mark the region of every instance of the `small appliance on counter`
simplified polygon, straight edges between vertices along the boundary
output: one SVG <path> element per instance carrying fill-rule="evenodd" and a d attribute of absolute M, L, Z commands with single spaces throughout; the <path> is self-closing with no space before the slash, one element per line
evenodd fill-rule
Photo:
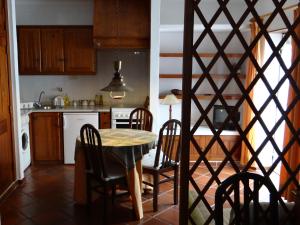
<path fill-rule="evenodd" d="M 63 107 L 64 105 L 64 97 L 62 96 L 56 96 L 53 101 L 53 105 L 56 107 Z"/>

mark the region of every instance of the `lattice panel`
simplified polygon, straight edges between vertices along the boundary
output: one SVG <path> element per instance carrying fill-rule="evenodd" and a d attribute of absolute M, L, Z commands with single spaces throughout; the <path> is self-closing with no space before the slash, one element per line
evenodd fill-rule
<path fill-rule="evenodd" d="M 197 161 L 192 164 L 188 162 L 189 155 L 187 149 L 183 149 L 181 174 L 189 174 L 189 176 L 181 176 L 182 181 L 181 202 L 180 208 L 181 212 L 180 224 L 197 224 L 193 217 L 200 205 L 205 213 L 205 224 L 214 224 L 214 202 L 208 196 L 224 179 L 222 172 L 229 166 L 237 173 L 251 170 L 251 167 L 255 165 L 257 169 L 266 179 L 270 179 L 272 175 L 280 164 L 285 167 L 291 178 L 278 191 L 280 197 L 290 183 L 294 183 L 296 189 L 300 191 L 299 180 L 300 165 L 292 169 L 284 157 L 290 150 L 293 145 L 300 145 L 300 127 L 293 123 L 288 116 L 299 106 L 300 94 L 297 78 L 292 76 L 299 67 L 300 55 L 296 55 L 290 66 L 286 65 L 284 60 L 280 54 L 284 45 L 290 40 L 296 43 L 296 48 L 300 49 L 300 41 L 295 32 L 295 28 L 300 25 L 300 16 L 295 20 L 289 18 L 284 8 L 291 4 L 288 0 L 269 0 L 268 4 L 272 10 L 269 16 L 263 19 L 258 16 L 264 0 L 246 0 L 240 1 L 242 11 L 231 14 L 231 10 L 238 1 L 228 0 L 220 0 L 208 1 L 217 3 L 217 7 L 212 9 L 213 13 L 207 15 L 206 0 L 186 0 L 185 15 L 183 87 L 183 147 L 196 149 Z M 254 115 L 248 124 L 244 127 L 235 120 L 234 113 L 230 110 L 228 100 L 224 97 L 231 89 L 231 85 L 237 86 L 241 96 L 234 104 L 235 109 L 240 109 L 247 105 Z M 220 134 L 231 121 L 241 138 L 235 145 L 228 147 L 223 141 Z M 216 131 L 211 116 L 215 104 L 224 106 L 228 114 L 220 129 Z M 213 135 L 211 140 L 204 144 L 199 144 L 195 138 L 195 133 L 202 123 L 207 124 Z M 266 72 L 274 61 L 278 63 L 284 74 L 276 84 L 270 84 Z M 274 43 L 268 31 L 275 21 L 279 22 L 286 27 L 286 31 L 279 43 Z M 262 38 L 272 51 L 269 58 L 265 58 L 262 63 L 256 58 L 253 52 Z M 285 110 L 278 98 L 278 92 L 283 89 L 287 80 L 294 95 L 293 100 L 289 102 Z M 276 123 L 271 126 L 267 125 L 262 116 L 269 105 L 276 105 L 279 115 Z M 288 127 L 292 135 L 290 140 L 282 146 L 278 146 L 275 136 L 277 131 L 282 124 Z M 242 144 L 246 146 L 251 155 L 250 160 L 243 166 L 232 158 Z M 258 146 L 254 147 L 250 140 L 248 135 L 255 126 L 259 126 L 266 137 Z M 214 26 L 221 18 L 233 28 L 220 40 L 214 31 Z M 220 85 L 213 77 L 215 68 L 220 61 L 225 65 L 225 69 L 229 71 L 229 75 Z M 256 75 L 250 84 L 246 85 L 239 75 L 241 70 L 246 70 L 248 63 L 256 69 Z M 265 168 L 259 158 L 267 147 L 274 151 L 275 159 L 271 166 Z M 250 18 L 257 23 L 259 30 L 254 39 L 250 40 L 243 30 L 245 25 L 249 23 Z M 259 83 L 268 92 L 263 103 L 258 107 L 252 97 Z M 224 159 L 218 163 L 213 163 L 208 160 L 211 149 L 214 145 L 218 145 L 224 155 Z M 204 104 L 196 97 L 203 86 L 210 89 L 213 97 Z M 208 40 L 216 51 L 213 57 L 204 59 L 199 56 Z M 231 48 L 232 42 L 240 46 L 241 57 L 234 60 L 227 54 Z M 203 76 L 193 83 L 191 77 L 193 69 L 192 61 L 196 61 L 198 69 L 202 70 Z M 195 178 L 200 167 L 209 172 L 209 179 L 199 183 Z M 191 112 L 196 109 L 200 115 L 190 130 Z M 194 32 L 194 24 L 199 22 L 204 25 L 204 30 L 198 33 Z M 278 197 L 279 204 L 288 214 L 292 211 L 286 207 L 282 198 Z M 224 206 L 230 207 L 232 201 L 228 197 Z M 189 202 L 186 200 L 189 194 Z"/>

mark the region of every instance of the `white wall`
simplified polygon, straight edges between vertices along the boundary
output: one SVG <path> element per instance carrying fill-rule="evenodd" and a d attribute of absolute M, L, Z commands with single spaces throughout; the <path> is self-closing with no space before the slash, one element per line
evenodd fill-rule
<path fill-rule="evenodd" d="M 184 18 L 184 0 L 163 0 L 161 8 L 161 25 L 183 24 Z M 202 12 L 206 19 L 209 21 L 219 7 L 219 3 L 215 0 L 201 0 L 199 6 L 200 9 L 203 10 Z M 232 16 L 235 20 L 239 19 L 245 10 L 248 5 L 242 0 L 230 0 L 227 5 L 228 10 L 230 11 Z M 272 12 L 274 9 L 274 4 L 270 1 L 265 1 L 261 0 L 254 6 L 259 15 Z M 222 14 L 217 18 L 216 24 L 229 24 L 228 19 Z M 287 0 L 284 7 L 299 3 L 296 0 Z M 245 21 L 246 25 L 253 16 L 254 15 L 250 14 Z M 198 17 L 195 13 L 195 23 L 199 25 L 200 21 Z"/>
<path fill-rule="evenodd" d="M 163 52 L 183 52 L 183 32 L 174 31 L 172 32 L 161 32 L 160 51 Z M 160 57 L 160 74 L 182 74 L 182 57 L 174 58 L 168 58 Z M 182 90 L 182 79 L 162 79 L 161 77 L 159 91 L 160 95 L 169 94 L 172 89 L 178 89 Z M 197 50 L 200 53 L 214 53 L 218 51 L 211 38 L 206 37 L 201 43 Z M 237 37 L 234 37 L 226 48 L 225 53 L 244 53 L 245 51 Z M 219 59 L 215 65 L 211 70 L 211 74 L 228 74 L 229 70 L 222 59 Z M 213 94 L 214 92 L 211 86 L 207 80 L 205 80 L 196 91 L 196 93 L 203 94 Z M 240 94 L 240 90 L 234 81 L 231 81 L 223 92 L 225 94 Z M 160 126 L 168 119 L 168 107 L 160 104 Z M 214 33 L 220 44 L 222 44 L 231 31 L 226 31 L 216 31 Z M 191 110 L 191 123 L 194 124 L 201 115 L 193 102 Z M 181 104 L 173 106 L 173 111 L 172 116 L 177 119 L 181 119 Z M 193 74 L 201 74 L 202 70 L 194 59 L 193 64 Z M 224 81 L 224 79 L 215 79 L 215 84 L 220 88 Z M 211 100 L 200 100 L 202 107 L 206 108 L 210 101 Z M 245 40 L 248 41 L 249 37 L 247 29 L 243 33 Z M 201 58 L 207 66 L 211 59 L 211 58 Z M 230 105 L 234 105 L 238 100 L 231 100 L 226 102 Z M 194 36 L 194 40 L 200 36 L 201 32 L 196 32 Z M 239 60 L 235 58 L 230 58 L 231 63 L 235 63 Z M 213 116 L 213 111 L 211 110 L 208 115 L 212 121 Z M 242 73 L 245 73 L 245 64 L 243 64 L 241 68 Z M 194 86 L 198 79 L 193 79 L 192 87 Z M 218 100 L 215 104 L 221 104 Z M 206 125 L 205 121 L 202 125 Z"/>
<path fill-rule="evenodd" d="M 54 25 L 52 24 L 61 25 L 93 25 L 93 0 L 16 0 L 16 20 L 18 25 Z"/>
<path fill-rule="evenodd" d="M 123 102 L 125 104 L 143 104 L 147 95 L 149 95 L 149 51 L 141 52 L 137 55 L 132 52 L 120 51 L 98 51 L 97 56 L 97 76 L 20 76 L 20 83 L 21 102 L 33 101 L 38 99 L 39 94 L 41 90 L 45 91 L 47 96 L 46 101 L 50 101 L 55 95 L 68 94 L 71 99 L 79 100 L 80 99 L 94 99 L 95 94 L 98 94 L 101 88 L 105 87 L 112 79 L 114 71 L 113 66 L 113 62 L 118 59 L 122 60 L 122 72 L 126 83 L 135 90 L 127 95 Z M 85 25 L 93 23 L 93 0 L 56 0 L 52 1 L 46 0 L 18 0 L 16 5 L 17 17 L 17 25 Z M 114 104 L 117 102 L 111 100 L 104 91 L 104 103 L 109 104 Z M 57 87 L 63 88 L 63 92 L 59 94 Z"/>
<path fill-rule="evenodd" d="M 153 126 L 152 130 L 157 133 L 160 127 L 159 120 L 160 116 L 159 112 L 159 63 L 160 41 L 160 34 L 159 30 L 160 22 L 160 16 L 161 0 L 151 0 L 151 37 L 150 60 L 150 88 L 149 92 L 150 100 L 150 111 L 152 112 L 153 116 Z"/>

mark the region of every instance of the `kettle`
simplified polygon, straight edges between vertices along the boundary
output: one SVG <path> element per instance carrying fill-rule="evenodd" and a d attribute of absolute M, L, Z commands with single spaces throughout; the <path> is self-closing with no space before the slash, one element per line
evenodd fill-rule
<path fill-rule="evenodd" d="M 64 105 L 64 97 L 62 96 L 56 96 L 53 101 L 54 106 L 59 107 L 63 107 Z"/>

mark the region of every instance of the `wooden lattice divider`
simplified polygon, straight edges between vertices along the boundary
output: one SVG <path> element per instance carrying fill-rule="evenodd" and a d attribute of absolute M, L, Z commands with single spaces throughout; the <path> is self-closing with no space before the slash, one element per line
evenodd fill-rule
<path fill-rule="evenodd" d="M 291 213 L 280 197 L 290 183 L 294 182 L 300 191 L 300 187 L 296 177 L 300 170 L 300 164 L 293 172 L 284 157 L 294 143 L 300 143 L 300 131 L 298 127 L 294 127 L 287 115 L 291 112 L 300 100 L 300 90 L 291 74 L 300 61 L 299 54 L 288 69 L 280 54 L 280 50 L 289 38 L 293 38 L 300 50 L 300 41 L 294 31 L 295 27 L 300 26 L 300 17 L 291 23 L 287 17 L 283 7 L 287 1 L 271 0 L 275 8 L 265 21 L 261 19 L 255 7 L 260 0 L 244 0 L 246 7 L 244 12 L 236 22 L 227 7 L 230 0 L 215 0 L 220 6 L 208 22 L 202 12 L 201 3 L 205 0 L 185 0 L 185 8 L 183 68 L 183 98 L 182 111 L 183 131 L 182 146 L 185 146 L 182 153 L 181 172 L 185 176 L 181 176 L 180 224 L 196 224 L 191 215 L 201 200 L 210 214 L 205 224 L 214 223 L 214 207 L 210 205 L 205 195 L 215 181 L 218 185 L 222 182 L 219 176 L 223 168 L 229 163 L 237 173 L 248 171 L 254 161 L 266 179 L 270 179 L 271 174 L 280 162 L 290 174 L 290 178 L 278 192 L 278 200 L 281 206 L 287 213 Z M 231 149 L 227 149 L 220 136 L 225 126 L 234 115 L 230 111 L 227 103 L 222 94 L 232 80 L 236 83 L 242 94 L 234 107 L 238 108 L 247 103 L 255 115 L 246 128 L 242 128 L 237 121 L 233 120 L 236 129 L 240 136 L 240 141 L 234 145 Z M 221 102 L 229 114 L 221 128 L 216 131 L 208 115 L 217 101 Z M 280 16 L 287 29 L 287 31 L 277 46 L 273 42 L 267 30 L 274 18 Z M 246 89 L 243 83 L 236 74 L 238 70 L 248 59 L 252 62 L 258 74 Z M 261 67 L 251 52 L 263 36 L 273 51 L 270 56 Z M 268 129 L 261 116 L 263 112 L 271 101 L 274 101 L 280 112 L 281 116 L 271 130 Z M 260 79 L 270 94 L 262 106 L 257 110 L 249 94 Z M 232 28 L 225 40 L 220 44 L 212 28 L 221 14 L 225 15 Z M 225 52 L 226 48 L 236 35 L 244 49 L 244 53 L 235 65 L 231 64 Z M 197 49 L 208 35 L 218 51 L 206 66 L 199 54 Z M 275 58 L 285 74 L 273 89 L 265 76 L 265 71 Z M 288 105 L 286 110 L 283 109 L 276 95 L 287 79 L 296 94 L 295 99 Z M 280 151 L 273 137 L 276 131 L 283 121 L 294 135 L 286 146 Z M 255 123 L 259 123 L 267 137 L 255 151 L 246 136 Z M 211 70 L 220 58 L 231 72 L 219 88 L 213 79 Z M 272 145 L 278 157 L 270 168 L 265 169 L 259 160 L 258 156 L 269 141 Z M 239 28 L 246 22 L 250 15 L 260 28 L 256 37 L 248 44 Z M 205 147 L 199 145 L 193 136 L 198 127 L 205 121 L 214 136 Z M 204 81 L 208 82 L 215 93 L 215 95 L 204 109 L 195 94 Z M 217 168 L 213 167 L 207 158 L 208 152 L 215 143 L 219 144 L 225 155 L 224 159 Z M 201 190 L 192 176 L 200 164 L 205 165 L 212 176 Z M 232 157 L 242 142 L 246 145 L 252 156 L 248 163 L 243 168 Z M 203 75 L 192 86 L 192 65 L 193 58 L 198 63 Z M 191 113 L 191 103 L 195 104 L 201 115 L 192 129 L 190 129 Z M 194 17 L 198 17 L 205 28 L 194 42 Z M 199 155 L 197 161 L 191 166 L 189 162 L 189 153 L 190 145 L 194 146 Z M 189 186 L 194 188 L 198 195 L 194 202 L 188 202 Z M 232 190 L 229 190 L 228 198 L 222 200 L 229 201 L 229 205 L 232 205 L 232 201 L 229 197 Z M 267 214 L 268 210 L 262 213 Z"/>

